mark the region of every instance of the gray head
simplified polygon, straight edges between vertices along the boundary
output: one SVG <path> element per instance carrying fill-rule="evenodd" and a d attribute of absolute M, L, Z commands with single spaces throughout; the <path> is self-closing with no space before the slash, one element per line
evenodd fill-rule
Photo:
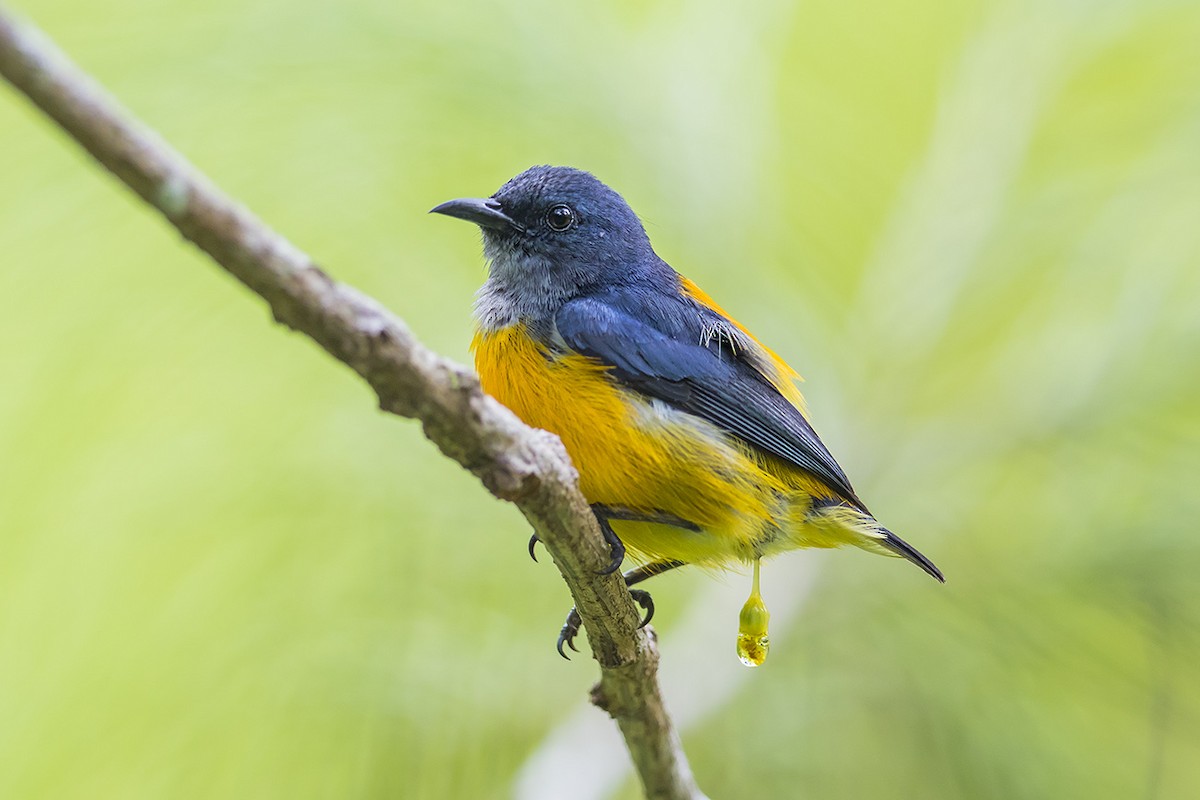
<path fill-rule="evenodd" d="M 641 223 L 621 196 L 587 172 L 567 167 L 536 166 L 511 179 L 488 199 L 454 199 L 431 210 L 478 224 L 483 232 L 484 252 L 490 264 L 489 277 L 478 296 L 475 312 L 484 328 L 501 327 L 520 320 L 542 320 L 552 315 L 565 301 L 603 288 L 645 281 L 667 268 L 655 255 Z"/>

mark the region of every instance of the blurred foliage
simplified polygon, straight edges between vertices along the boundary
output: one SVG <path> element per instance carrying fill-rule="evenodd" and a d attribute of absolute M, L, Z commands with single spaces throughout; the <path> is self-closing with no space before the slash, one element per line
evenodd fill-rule
<path fill-rule="evenodd" d="M 220 183 L 340 277 L 382 299 L 436 349 L 465 361 L 471 295 L 484 273 L 472 231 L 423 212 L 447 197 L 487 193 L 531 163 L 565 163 L 596 171 L 642 213 L 658 249 L 803 371 L 816 425 L 880 518 L 937 560 L 950 582 L 940 588 L 907 565 L 850 551 L 828 557 L 819 589 L 735 701 L 684 735 L 696 773 L 711 797 L 863 798 L 1195 797 L 1200 794 L 1200 368 L 1200 4 L 1194 2 L 800 3 L 434 4 L 113 0 L 101 9 L 75 0 L 33 0 L 21 8 L 124 102 Z M 0 90 L 0 783 L 3 798 L 318 797 L 507 797 L 519 766 L 595 676 L 589 659 L 563 664 L 551 646 L 568 599 L 552 567 L 527 561 L 524 522 L 428 445 L 415 425 L 378 414 L 365 387 L 306 341 L 270 324 L 261 304 L 189 248 L 13 93 Z M 671 624 L 708 577 L 692 573 L 657 588 L 664 658 L 671 659 Z M 732 659 L 733 606 L 726 638 L 712 641 L 712 659 Z"/>

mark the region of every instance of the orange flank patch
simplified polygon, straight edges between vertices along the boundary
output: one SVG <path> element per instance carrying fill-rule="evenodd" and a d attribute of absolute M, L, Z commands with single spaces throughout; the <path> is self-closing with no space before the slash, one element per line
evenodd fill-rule
<path fill-rule="evenodd" d="M 748 337 L 761 350 L 761 363 L 772 365 L 774 374 L 763 374 L 776 389 L 807 417 L 804 398 L 794 382 L 804 380 L 796 371 L 772 350 L 764 345 L 747 329 L 730 315 L 709 296 L 688 278 L 680 276 L 681 287 L 684 293 L 703 306 L 715 312 Z"/>

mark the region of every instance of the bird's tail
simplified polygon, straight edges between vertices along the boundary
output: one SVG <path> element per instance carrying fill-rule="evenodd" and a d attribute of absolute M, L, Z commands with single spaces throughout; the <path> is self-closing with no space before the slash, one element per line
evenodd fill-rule
<path fill-rule="evenodd" d="M 802 546 L 827 547 L 845 543 L 853 544 L 863 549 L 881 554 L 902 557 L 915 564 L 940 582 L 945 582 L 942 572 L 925 556 L 915 548 L 877 522 L 870 514 L 843 501 L 830 498 L 814 501 L 805 520 L 806 540 L 801 542 Z"/>
<path fill-rule="evenodd" d="M 931 576 L 941 582 L 945 582 L 944 576 L 938 567 L 922 553 L 895 534 L 885 528 L 879 528 L 883 536 L 879 543 L 893 553 L 910 561 L 918 566 Z"/>

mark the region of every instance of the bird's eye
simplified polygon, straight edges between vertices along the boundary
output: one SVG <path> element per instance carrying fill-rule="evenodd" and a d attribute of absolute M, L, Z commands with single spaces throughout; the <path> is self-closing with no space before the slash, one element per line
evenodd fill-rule
<path fill-rule="evenodd" d="M 568 229 L 575 223 L 576 219 L 575 212 L 568 206 L 564 204 L 559 204 L 554 206 L 547 212 L 546 219 L 547 225 L 553 230 L 557 232 L 562 232 Z"/>

